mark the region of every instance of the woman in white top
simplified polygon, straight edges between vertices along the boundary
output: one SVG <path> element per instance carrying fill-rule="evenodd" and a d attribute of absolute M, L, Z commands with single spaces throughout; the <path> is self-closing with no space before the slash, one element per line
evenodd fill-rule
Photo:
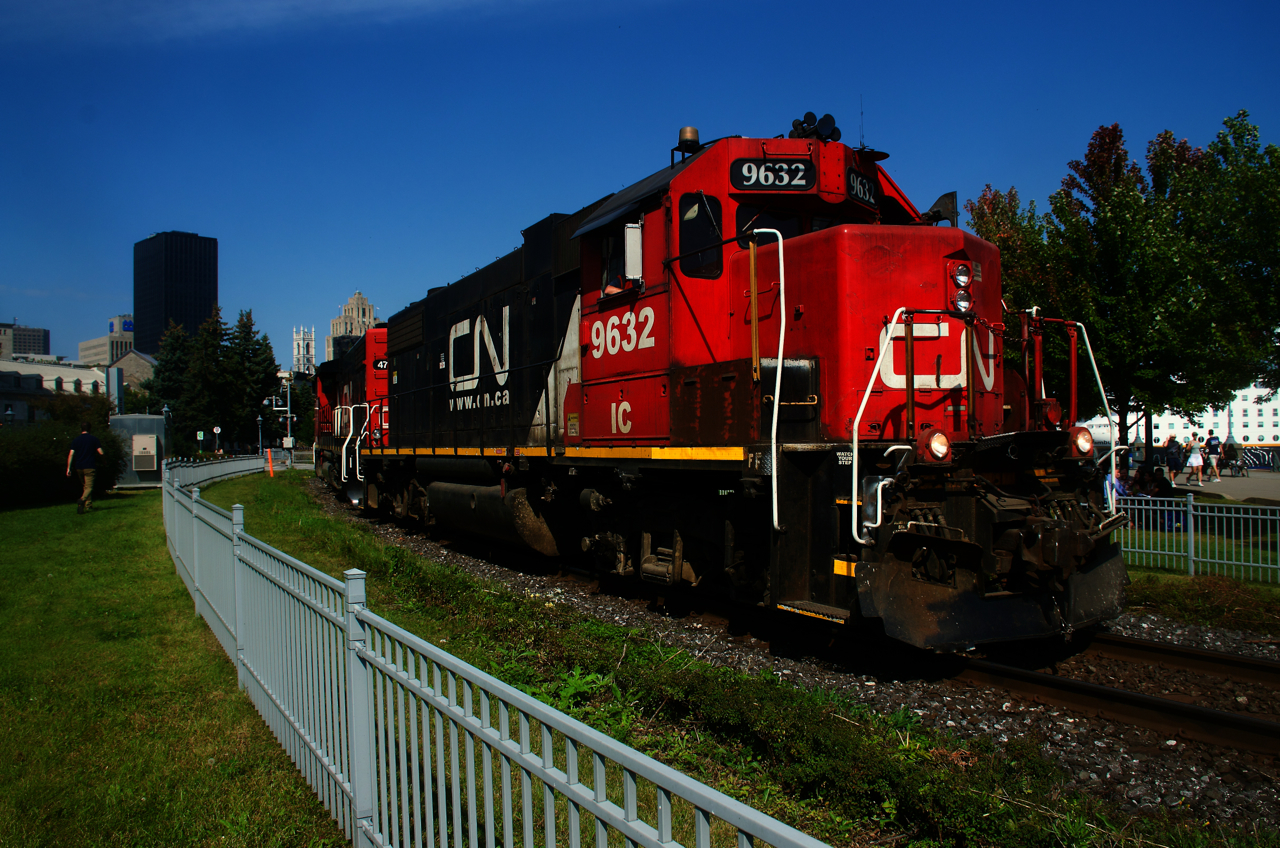
<path fill-rule="evenodd" d="M 1187 447 L 1187 461 L 1186 465 L 1187 475 L 1187 485 L 1191 485 L 1191 479 L 1194 472 L 1198 480 L 1197 485 L 1203 488 L 1203 460 L 1200 452 L 1201 444 L 1197 433 L 1193 432 Z"/>

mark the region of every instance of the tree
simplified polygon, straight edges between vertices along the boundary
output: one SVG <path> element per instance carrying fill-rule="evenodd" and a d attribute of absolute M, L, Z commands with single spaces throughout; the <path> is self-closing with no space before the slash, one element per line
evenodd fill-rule
<path fill-rule="evenodd" d="M 162 407 L 167 404 L 173 409 L 186 392 L 187 376 L 190 353 L 191 340 L 182 325 L 176 324 L 171 319 L 169 327 L 162 336 L 154 370 L 152 377 L 141 382 L 140 387 L 143 391 L 159 399 Z"/>
<path fill-rule="evenodd" d="M 234 422 L 234 411 L 232 407 L 232 377 L 228 370 L 228 359 L 225 351 L 227 330 L 221 316 L 221 307 L 215 307 L 212 315 L 201 326 L 190 347 L 184 392 L 180 398 L 174 418 L 176 434 L 183 439 L 194 439 L 198 431 L 204 431 L 206 442 L 197 446 L 201 448 L 213 443 L 212 427 L 219 426 L 226 432 L 226 425 Z"/>
<path fill-rule="evenodd" d="M 1202 212 L 1198 224 L 1217 247 L 1216 257 L 1226 280 L 1232 284 L 1230 294 L 1240 310 L 1235 317 L 1238 331 L 1248 334 L 1252 343 L 1266 350 L 1257 379 L 1273 393 L 1280 389 L 1280 280 L 1280 149 L 1273 145 L 1261 146 L 1258 128 L 1249 122 L 1247 110 L 1225 120 L 1223 129 L 1209 146 L 1209 186 L 1214 192 L 1202 200 Z"/>
<path fill-rule="evenodd" d="M 161 399 L 145 390 L 138 390 L 126 385 L 123 394 L 123 405 L 125 414 L 160 414 L 165 404 Z"/>
<path fill-rule="evenodd" d="M 1006 301 L 1012 310 L 1040 305 L 1048 316 L 1079 320 L 1087 326 L 1113 409 L 1126 425 L 1131 410 L 1173 411 L 1194 417 L 1210 405 L 1224 405 L 1240 385 L 1258 377 L 1274 349 L 1269 328 L 1280 323 L 1273 280 L 1252 262 L 1242 271 L 1237 258 L 1228 255 L 1234 223 L 1251 216 L 1255 205 L 1266 203 L 1258 194 L 1260 163 L 1277 161 L 1270 147 L 1266 155 L 1257 152 L 1256 132 L 1240 113 L 1206 152 L 1164 133 L 1148 144 L 1146 172 L 1128 156 L 1120 126 L 1100 127 L 1092 136 L 1084 159 L 1068 162 L 1069 174 L 1050 199 L 1050 214 L 1038 214 L 1033 204 L 1023 212 L 1015 188 L 1004 194 L 987 186 L 980 197 L 965 204 L 975 231 L 1001 248 Z M 1276 250 L 1256 234 L 1238 256 Z"/>
<path fill-rule="evenodd" d="M 256 445 L 258 434 L 257 418 L 263 413 L 263 400 L 275 395 L 279 389 L 278 367 L 269 338 L 264 335 L 260 336 L 255 328 L 251 310 L 241 312 L 229 336 L 226 361 L 231 383 L 229 427 L 224 427 L 224 433 L 231 433 L 234 440 L 244 445 Z M 273 430 L 267 416 L 263 415 L 263 435 L 264 441 Z"/>
<path fill-rule="evenodd" d="M 78 482 L 66 475 L 67 455 L 84 422 L 89 422 L 93 432 L 101 441 L 104 456 L 98 457 L 94 491 L 102 495 L 115 486 L 126 466 L 129 448 L 121 435 L 109 429 L 110 404 L 105 396 L 58 392 L 40 399 L 36 402 L 48 417 L 32 426 L 18 427 L 0 427 L 0 478 L 11 484 L 0 488 L 0 509 L 25 506 L 43 502 L 71 502 L 81 494 Z"/>
<path fill-rule="evenodd" d="M 300 378 L 293 381 L 291 401 L 293 413 L 296 417 L 293 426 L 294 434 L 297 444 L 309 446 L 314 442 L 315 434 L 315 396 L 314 387 L 311 380 L 306 378 Z"/>

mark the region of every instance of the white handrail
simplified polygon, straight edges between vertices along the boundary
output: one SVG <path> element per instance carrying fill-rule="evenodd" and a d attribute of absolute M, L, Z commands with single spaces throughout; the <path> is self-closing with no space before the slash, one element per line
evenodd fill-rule
<path fill-rule="evenodd" d="M 780 321 L 779 340 L 775 379 L 774 406 L 771 431 L 771 474 L 773 525 L 775 531 L 781 532 L 782 528 L 779 521 L 778 496 L 778 481 L 779 469 L 777 443 L 777 432 L 780 407 L 781 383 L 784 364 L 784 347 L 786 327 L 785 282 L 785 270 L 783 240 L 780 231 L 774 229 L 762 228 L 753 230 L 753 236 L 765 233 L 774 235 L 777 239 L 779 258 L 779 286 L 780 298 L 779 315 Z"/>
<path fill-rule="evenodd" d="M 356 440 L 355 461 L 355 475 L 358 481 L 363 482 L 363 477 L 360 470 L 360 443 L 364 438 L 369 429 L 369 421 L 372 414 L 371 404 L 366 403 L 353 408 L 361 408 L 365 410 L 366 416 L 362 425 L 362 430 Z"/>
<path fill-rule="evenodd" d="M 339 406 L 337 410 L 347 410 L 347 436 L 343 444 L 341 452 L 341 464 L 340 468 L 341 480 L 344 484 L 347 479 L 347 455 L 346 450 L 354 433 L 353 406 Z"/>
<path fill-rule="evenodd" d="M 852 472 L 851 495 L 853 506 L 857 504 L 859 459 L 858 450 L 858 437 L 860 422 L 871 394 L 871 391 L 877 376 L 880 372 L 881 362 L 888 347 L 892 344 L 897 323 L 906 311 L 906 307 L 900 307 L 895 311 L 888 326 L 862 400 L 852 426 L 851 447 L 852 452 L 851 463 Z M 860 520 L 855 520 L 850 522 L 853 536 L 860 545 L 869 546 L 872 541 L 863 538 L 860 532 Z"/>
<path fill-rule="evenodd" d="M 1115 447 L 1115 427 L 1111 418 L 1111 411 L 1108 404 L 1104 388 L 1085 326 L 1082 322 L 1076 322 L 1083 336 L 1103 405 L 1111 444 Z M 1116 467 L 1116 461 L 1115 450 L 1110 453 L 1111 461 L 1111 477 L 1114 478 Z M 1114 494 L 1109 494 L 1108 498 L 1109 508 L 1112 513 L 1116 512 Z"/>

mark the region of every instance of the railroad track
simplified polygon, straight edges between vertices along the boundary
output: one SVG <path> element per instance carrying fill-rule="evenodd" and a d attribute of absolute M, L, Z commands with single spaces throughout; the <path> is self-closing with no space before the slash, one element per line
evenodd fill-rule
<path fill-rule="evenodd" d="M 1280 723 L 1234 712 L 1214 709 L 1042 672 L 971 658 L 955 679 L 980 685 L 998 687 L 1038 702 L 1113 721 L 1145 727 L 1168 735 L 1261 753 L 1280 754 Z M 1093 639 L 1085 653 L 1135 663 L 1153 665 L 1263 684 L 1280 690 L 1280 663 L 1101 633 Z"/>

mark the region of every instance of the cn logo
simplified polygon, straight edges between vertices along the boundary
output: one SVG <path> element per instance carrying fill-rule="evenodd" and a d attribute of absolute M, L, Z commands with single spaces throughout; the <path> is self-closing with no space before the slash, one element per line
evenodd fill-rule
<path fill-rule="evenodd" d="M 992 392 L 995 382 L 996 363 L 995 334 L 987 330 L 987 352 L 982 351 L 976 328 L 967 331 L 962 326 L 958 346 L 959 373 L 942 373 L 940 367 L 933 373 L 917 365 L 914 383 L 917 389 L 951 389 L 967 385 L 967 358 L 965 354 L 966 341 L 972 348 L 982 388 Z M 926 344 L 934 340 L 946 339 L 950 337 L 950 325 L 945 322 L 938 324 L 916 324 L 914 330 L 914 340 L 922 346 L 917 348 L 917 358 L 928 359 Z M 889 389 L 906 389 L 905 367 L 900 371 L 895 359 L 894 345 L 889 345 L 881 362 L 880 377 Z M 893 334 L 895 339 L 906 338 L 904 325 L 896 325 Z M 884 344 L 887 328 L 880 331 L 880 345 Z"/>
<path fill-rule="evenodd" d="M 451 389 L 454 393 L 473 391 L 478 387 L 481 364 L 481 342 L 485 345 L 492 370 L 499 386 L 504 386 L 508 378 L 509 362 L 509 307 L 505 305 L 502 309 L 502 324 L 500 340 L 502 352 L 499 358 L 494 337 L 483 315 L 477 317 L 474 322 L 474 329 L 470 319 L 465 319 L 455 324 L 450 331 L 448 347 L 448 370 Z M 468 335 L 473 335 L 473 370 L 470 374 L 460 375 L 455 374 L 455 342 Z"/>

